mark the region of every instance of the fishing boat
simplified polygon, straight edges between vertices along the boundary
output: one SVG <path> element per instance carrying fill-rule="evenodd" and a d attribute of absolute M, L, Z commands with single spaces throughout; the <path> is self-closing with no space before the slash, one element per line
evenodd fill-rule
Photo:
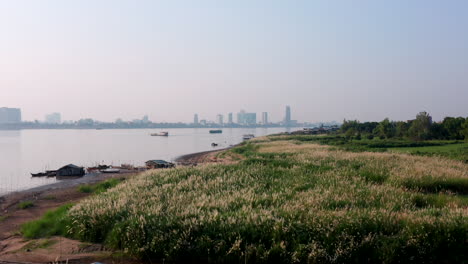
<path fill-rule="evenodd" d="M 216 129 L 218 130 L 209 130 L 209 133 L 212 134 L 218 134 L 222 133 L 222 130 L 220 129 Z"/>
<path fill-rule="evenodd" d="M 253 134 L 247 134 L 243 135 L 243 140 L 249 140 L 255 137 Z"/>
<path fill-rule="evenodd" d="M 48 176 L 48 174 L 44 172 L 40 173 L 31 173 L 31 176 L 34 177 L 41 177 Z"/>
<path fill-rule="evenodd" d="M 170 134 L 167 132 L 162 132 L 158 133 L 152 133 L 151 136 L 167 136 Z"/>

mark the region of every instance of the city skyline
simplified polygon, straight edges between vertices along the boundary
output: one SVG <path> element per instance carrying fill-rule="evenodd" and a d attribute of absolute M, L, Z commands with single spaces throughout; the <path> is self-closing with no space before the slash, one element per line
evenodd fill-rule
<path fill-rule="evenodd" d="M 386 3 L 367 0 L 357 3 L 347 3 L 327 1 L 298 1 L 292 4 L 286 1 L 208 1 L 201 3 L 189 1 L 139 1 L 117 0 L 64 2 L 59 0 L 30 1 L 30 0 L 0 2 L 0 106 L 23 108 L 23 120 L 41 120 L 46 114 L 60 111 L 65 120 L 76 120 L 83 117 L 92 117 L 98 120 L 113 121 L 116 116 L 128 121 L 146 114 L 152 119 L 168 122 L 191 122 L 193 112 L 213 120 L 216 114 L 234 112 L 243 108 L 255 113 L 268 112 L 272 121 L 283 117 L 283 110 L 276 106 L 293 103 L 297 120 L 311 121 L 352 119 L 376 121 L 385 119 L 404 120 L 413 118 L 414 112 L 429 111 L 436 121 L 446 116 L 464 116 L 468 111 L 468 64 L 468 37 L 465 33 L 468 22 L 467 1 L 453 1 L 449 4 L 436 0 L 394 1 Z"/>

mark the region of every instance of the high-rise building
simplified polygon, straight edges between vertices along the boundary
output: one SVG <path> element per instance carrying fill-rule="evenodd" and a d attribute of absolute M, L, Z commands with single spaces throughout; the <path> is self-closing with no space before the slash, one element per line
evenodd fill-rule
<path fill-rule="evenodd" d="M 45 123 L 52 124 L 60 124 L 61 122 L 61 114 L 56 112 L 57 113 L 52 113 L 45 116 Z"/>
<path fill-rule="evenodd" d="M 194 114 L 194 124 L 197 125 L 199 124 L 198 114 Z"/>
<path fill-rule="evenodd" d="M 263 112 L 262 115 L 262 122 L 264 125 L 268 124 L 268 114 L 267 112 Z"/>
<path fill-rule="evenodd" d="M 13 123 L 20 123 L 22 120 L 21 109 L 17 108 L 9 108 L 3 107 L 1 108 L 0 109 L 0 124 Z"/>
<path fill-rule="evenodd" d="M 150 123 L 148 115 L 145 115 L 142 120 L 143 123 Z"/>
<path fill-rule="evenodd" d="M 216 119 L 217 123 L 217 124 L 222 125 L 223 125 L 223 115 L 219 114 L 218 114 Z"/>
<path fill-rule="evenodd" d="M 243 110 L 241 110 L 237 115 L 237 120 L 239 124 L 246 125 L 251 125 L 256 124 L 256 113 L 248 113 Z"/>
<path fill-rule="evenodd" d="M 290 126 L 291 124 L 291 111 L 290 106 L 286 106 L 285 116 L 284 120 L 284 124 L 287 126 Z"/>
<path fill-rule="evenodd" d="M 231 124 L 233 123 L 233 113 L 229 113 L 228 116 L 228 123 Z"/>

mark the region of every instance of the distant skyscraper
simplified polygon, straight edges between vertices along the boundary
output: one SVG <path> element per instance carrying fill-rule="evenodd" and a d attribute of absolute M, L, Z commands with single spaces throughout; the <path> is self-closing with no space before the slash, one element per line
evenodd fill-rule
<path fill-rule="evenodd" d="M 61 122 L 61 114 L 59 113 L 52 113 L 47 115 L 46 115 L 45 119 L 45 123 L 52 124 L 60 124 Z"/>
<path fill-rule="evenodd" d="M 256 113 L 247 113 L 243 110 L 241 110 L 237 115 L 237 120 L 239 124 L 248 125 L 256 124 Z"/>
<path fill-rule="evenodd" d="M 21 109 L 17 108 L 9 108 L 3 107 L 1 108 L 0 109 L 0 124 L 11 123 L 20 123 L 22 120 Z"/>
<path fill-rule="evenodd" d="M 233 123 L 233 113 L 229 113 L 228 116 L 228 123 L 231 124 Z"/>
<path fill-rule="evenodd" d="M 286 106 L 285 116 L 284 121 L 285 125 L 288 126 L 291 124 L 291 111 L 290 106 Z"/>
<path fill-rule="evenodd" d="M 221 125 L 223 125 L 223 115 L 219 114 L 218 114 L 216 119 L 218 124 Z"/>
<path fill-rule="evenodd" d="M 194 117 L 194 124 L 197 125 L 199 124 L 198 114 L 195 114 Z"/>
<path fill-rule="evenodd" d="M 268 114 L 267 112 L 263 112 L 262 115 L 262 123 L 265 124 L 263 125 L 268 124 Z"/>
<path fill-rule="evenodd" d="M 143 123 L 150 123 L 148 115 L 145 115 L 142 120 Z"/>

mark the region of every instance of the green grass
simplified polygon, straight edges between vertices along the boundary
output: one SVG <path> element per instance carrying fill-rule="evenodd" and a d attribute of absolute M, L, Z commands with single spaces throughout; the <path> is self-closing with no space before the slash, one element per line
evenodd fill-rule
<path fill-rule="evenodd" d="M 383 152 L 392 151 L 402 153 L 406 153 L 414 155 L 429 156 L 439 156 L 451 159 L 468 162 L 468 142 L 449 140 L 441 140 L 415 141 L 407 139 L 378 139 L 380 138 L 368 139 L 362 138 L 361 140 L 353 139 L 347 139 L 341 135 L 294 135 L 292 136 L 286 136 L 290 140 L 294 140 L 300 142 L 313 142 L 324 145 L 334 146 L 347 151 L 359 152 L 363 151 L 378 152 Z M 273 141 L 279 140 L 283 140 L 285 136 L 270 136 L 269 139 Z"/>
<path fill-rule="evenodd" d="M 96 184 L 90 185 L 81 185 L 78 187 L 78 191 L 84 193 L 93 193 L 98 194 L 106 191 L 109 189 L 114 187 L 120 183 L 125 179 L 119 179 L 113 178 Z"/>
<path fill-rule="evenodd" d="M 67 215 L 68 210 L 72 207 L 72 204 L 68 204 L 60 207 L 54 210 L 51 210 L 45 213 L 45 214 L 41 219 L 25 223 L 21 227 L 21 232 L 25 238 L 41 238 L 55 236 L 55 235 L 68 236 L 67 232 L 68 228 L 72 223 Z"/>
<path fill-rule="evenodd" d="M 34 206 L 34 203 L 31 201 L 22 201 L 24 202 L 20 202 L 18 205 L 18 208 L 21 209 L 26 209 L 30 208 Z"/>
<path fill-rule="evenodd" d="M 304 136 L 300 142 L 297 136 L 260 143 L 250 142 L 229 151 L 244 157 L 236 164 L 221 164 L 150 172 L 131 179 L 106 192 L 90 197 L 69 210 L 70 232 L 84 241 L 99 242 L 139 257 L 171 261 L 190 261 L 237 263 L 241 262 L 308 263 L 399 263 L 403 262 L 428 263 L 463 263 L 467 260 L 468 206 L 467 191 L 468 165 L 454 161 L 385 153 L 347 152 L 314 145 L 317 141 Z M 387 146 L 404 144 L 386 142 Z"/>
<path fill-rule="evenodd" d="M 0 223 L 6 220 L 9 216 L 10 215 L 1 215 L 0 218 Z"/>
<path fill-rule="evenodd" d="M 440 156 L 452 159 L 465 161 L 468 162 L 468 143 L 460 143 L 456 144 L 451 144 L 440 146 L 413 147 L 399 148 L 393 148 L 392 151 L 403 153 L 406 153 L 414 155 L 435 156 Z"/>

